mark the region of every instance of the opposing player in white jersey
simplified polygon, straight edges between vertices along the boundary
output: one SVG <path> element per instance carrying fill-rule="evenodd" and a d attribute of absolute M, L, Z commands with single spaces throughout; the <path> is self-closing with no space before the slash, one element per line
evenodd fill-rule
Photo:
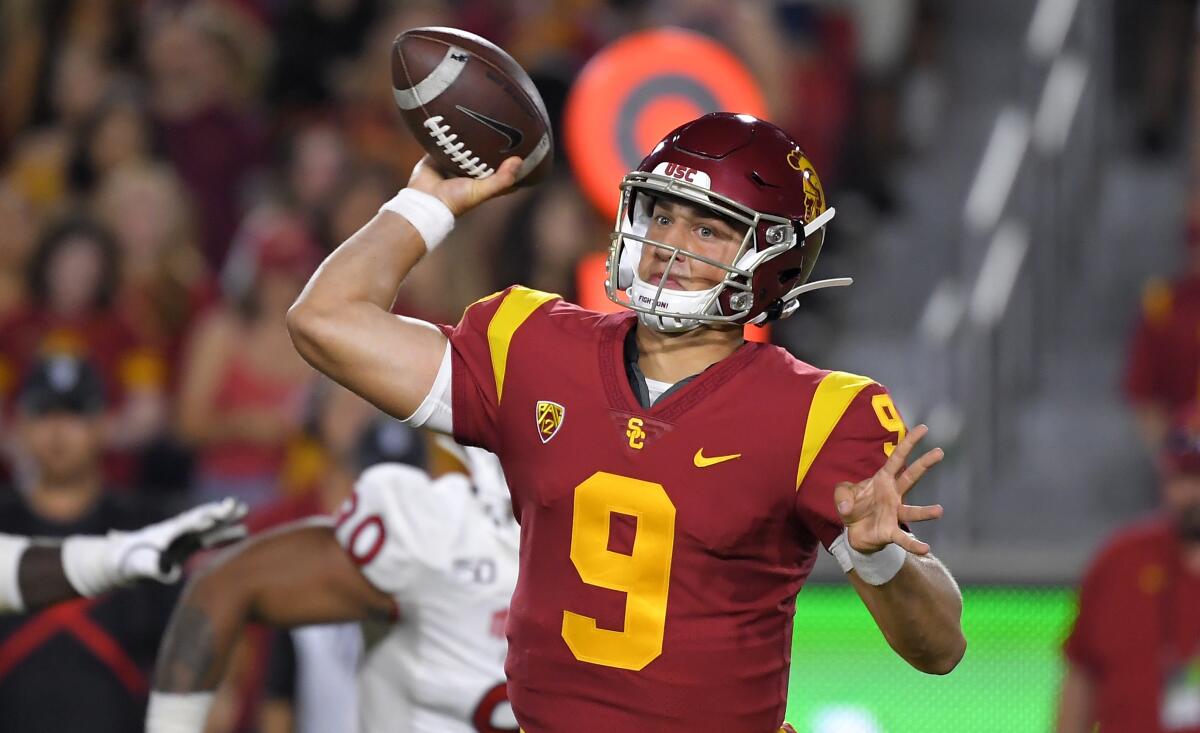
<path fill-rule="evenodd" d="M 362 733 L 396 732 L 397 681 L 401 682 L 410 702 L 411 730 L 415 733 L 458 733 L 516 731 L 517 725 L 507 699 L 503 666 L 507 648 L 504 630 L 509 601 L 516 581 L 519 528 L 512 517 L 507 488 L 494 455 L 471 447 L 463 457 L 470 470 L 470 480 L 462 474 L 448 474 L 429 485 L 419 470 L 397 464 L 384 464 L 366 471 L 335 534 L 370 582 L 395 598 L 401 618 L 388 635 L 367 650 L 359 691 Z"/>
<path fill-rule="evenodd" d="M 507 490 L 497 460 L 485 451 L 459 452 L 471 475 L 455 472 L 434 479 L 417 469 L 399 464 L 382 464 L 366 470 L 336 521 L 316 520 L 294 524 L 250 541 L 191 583 L 177 608 L 160 653 L 147 721 L 147 733 L 197 733 L 203 729 L 213 691 L 223 672 L 240 628 L 248 620 L 284 627 L 344 621 L 394 620 L 386 635 L 368 650 L 359 678 L 360 729 L 366 733 L 457 733 L 517 731 L 516 723 L 507 699 L 503 666 L 507 645 L 504 635 L 505 616 L 516 579 L 519 529 L 512 517 Z"/>

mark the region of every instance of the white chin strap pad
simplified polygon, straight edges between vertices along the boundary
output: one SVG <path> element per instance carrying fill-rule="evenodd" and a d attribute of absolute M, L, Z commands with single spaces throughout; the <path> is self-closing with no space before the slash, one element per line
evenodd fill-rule
<path fill-rule="evenodd" d="M 643 243 L 635 239 L 623 238 L 621 254 L 618 265 L 617 287 L 623 290 L 632 286 L 642 257 Z M 632 204 L 633 214 L 633 222 L 621 221 L 620 232 L 644 237 L 648 231 L 652 200 L 646 195 L 637 195 Z"/>
<path fill-rule="evenodd" d="M 661 313 L 672 313 L 676 316 L 643 313 L 639 314 L 644 324 L 656 330 L 667 332 L 692 330 L 701 324 L 698 320 L 679 316 L 707 313 L 711 309 L 715 295 L 722 285 L 698 291 L 687 291 L 665 288 L 660 293 L 658 286 L 647 283 L 634 271 L 633 284 L 627 289 L 632 304 L 640 308 L 655 308 Z"/>

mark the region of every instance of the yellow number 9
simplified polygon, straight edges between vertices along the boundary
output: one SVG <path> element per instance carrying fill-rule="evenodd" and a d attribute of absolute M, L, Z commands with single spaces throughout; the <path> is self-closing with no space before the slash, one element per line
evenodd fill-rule
<path fill-rule="evenodd" d="M 907 431 L 906 427 L 898 412 L 890 395 L 886 393 L 879 393 L 872 398 L 872 406 L 881 426 L 886 430 L 897 434 L 897 442 L 903 439 Z M 896 443 L 892 442 L 885 442 L 883 448 L 885 455 L 890 456 L 894 450 Z"/>
<path fill-rule="evenodd" d="M 604 472 L 597 472 L 575 488 L 570 557 L 584 583 L 627 594 L 623 631 L 599 629 L 594 618 L 567 611 L 563 612 L 562 637 L 576 658 L 585 662 L 637 671 L 642 669 L 662 653 L 673 546 L 676 509 L 662 485 Z M 637 525 L 631 554 L 609 551 L 611 516 L 616 512 L 636 517 Z"/>

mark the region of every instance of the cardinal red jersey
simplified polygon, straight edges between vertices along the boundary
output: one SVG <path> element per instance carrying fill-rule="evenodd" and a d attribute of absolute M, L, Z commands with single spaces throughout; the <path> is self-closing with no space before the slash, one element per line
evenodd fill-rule
<path fill-rule="evenodd" d="M 867 378 L 813 368 L 772 345 L 747 343 L 647 409 L 639 405 L 625 373 L 624 343 L 637 318 L 630 312 L 603 315 L 574 306 L 550 294 L 515 287 L 470 306 L 457 328 L 446 329 L 452 348 L 454 433 L 457 441 L 486 448 L 501 457 L 521 528 L 520 571 L 507 625 L 509 694 L 518 720 L 527 733 L 654 730 L 659 733 L 766 733 L 780 728 L 786 704 L 794 603 L 822 542 L 827 547 L 843 530 L 832 499 L 837 482 L 865 480 L 879 469 L 905 429 L 887 391 Z"/>
<path fill-rule="evenodd" d="M 1095 689 L 1093 713 L 1101 731 L 1137 731 L 1143 733 L 1200 733 L 1200 713 L 1193 702 L 1200 691 L 1200 590 L 1200 576 L 1187 572 L 1182 563 L 1183 549 L 1169 519 L 1158 517 L 1126 527 L 1109 539 L 1092 562 L 1081 584 L 1077 619 L 1064 647 L 1067 658 L 1090 677 Z"/>

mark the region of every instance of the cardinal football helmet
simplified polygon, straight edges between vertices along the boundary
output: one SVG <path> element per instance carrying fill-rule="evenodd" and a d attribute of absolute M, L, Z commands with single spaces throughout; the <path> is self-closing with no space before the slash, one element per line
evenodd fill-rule
<path fill-rule="evenodd" d="M 797 143 L 779 127 L 749 115 L 713 112 L 681 126 L 666 135 L 621 185 L 621 200 L 609 255 L 606 291 L 611 300 L 638 312 L 643 324 L 662 332 L 683 332 L 705 323 L 758 324 L 787 317 L 797 309 L 799 294 L 819 288 L 851 284 L 849 277 L 807 283 L 821 249 L 826 227 L 836 211 L 827 204 L 817 173 Z M 741 246 L 731 263 L 719 262 L 679 247 L 646 238 L 655 199 L 666 196 L 680 199 L 747 227 Z M 688 291 L 665 288 L 672 266 L 685 256 L 725 270 L 725 280 L 706 290 Z M 645 246 L 663 248 L 671 257 L 658 285 L 652 285 L 639 277 L 638 266 Z"/>

